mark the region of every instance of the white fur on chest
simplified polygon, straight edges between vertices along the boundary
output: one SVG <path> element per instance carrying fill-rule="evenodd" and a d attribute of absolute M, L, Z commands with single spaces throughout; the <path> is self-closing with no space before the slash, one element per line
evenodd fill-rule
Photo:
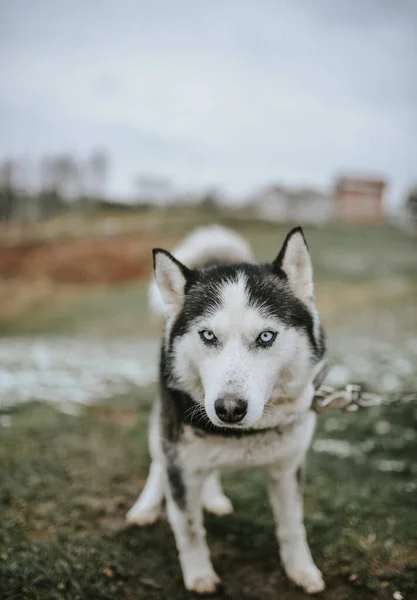
<path fill-rule="evenodd" d="M 225 437 L 218 435 L 202 435 L 186 425 L 181 441 L 177 447 L 180 457 L 180 462 L 189 473 L 217 470 L 236 470 L 259 466 L 260 467 L 275 464 L 284 470 L 301 462 L 311 441 L 315 424 L 315 414 L 309 411 L 300 420 L 290 426 L 284 427 L 282 431 L 275 429 L 245 436 L 241 438 Z"/>

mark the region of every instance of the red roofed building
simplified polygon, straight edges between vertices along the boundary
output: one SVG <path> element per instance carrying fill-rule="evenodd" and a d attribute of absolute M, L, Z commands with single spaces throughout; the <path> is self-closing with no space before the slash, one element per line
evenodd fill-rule
<path fill-rule="evenodd" d="M 378 222 L 382 220 L 383 216 L 383 205 L 382 207 L 383 194 L 386 187 L 386 182 L 380 179 L 376 179 L 355 177 L 341 177 L 336 182 L 334 191 L 334 195 L 336 218 L 342 221 L 351 222 Z"/>

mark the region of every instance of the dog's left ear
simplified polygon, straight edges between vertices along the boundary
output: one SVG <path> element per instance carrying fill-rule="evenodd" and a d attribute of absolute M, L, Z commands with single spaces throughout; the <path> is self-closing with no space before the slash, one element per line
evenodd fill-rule
<path fill-rule="evenodd" d="M 283 270 L 287 278 L 294 295 L 309 305 L 314 301 L 314 292 L 312 266 L 309 250 L 301 227 L 296 227 L 289 232 L 279 253 L 273 264 L 273 270 L 278 274 Z"/>

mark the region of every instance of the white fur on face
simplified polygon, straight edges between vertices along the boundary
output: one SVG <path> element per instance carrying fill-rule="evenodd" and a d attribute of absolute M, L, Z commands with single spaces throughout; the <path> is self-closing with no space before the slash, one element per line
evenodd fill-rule
<path fill-rule="evenodd" d="M 300 393 L 311 375 L 310 358 L 311 354 L 306 336 L 294 328 L 287 327 L 278 319 L 263 315 L 261 311 L 248 305 L 248 299 L 245 287 L 245 278 L 242 273 L 236 282 L 231 282 L 224 285 L 220 293 L 221 307 L 212 314 L 201 319 L 192 326 L 191 330 L 175 342 L 174 360 L 174 372 L 184 390 L 190 394 L 195 401 L 203 403 L 208 416 L 214 425 L 225 426 L 215 413 L 214 404 L 216 400 L 227 395 L 246 400 L 248 404 L 248 411 L 244 418 L 236 427 L 250 427 L 262 418 L 267 400 L 276 399 L 279 395 L 295 397 Z M 255 341 L 261 332 L 266 330 L 278 333 L 274 343 L 268 348 L 257 347 Z M 213 331 L 219 341 L 217 346 L 207 346 L 201 339 L 199 333 L 203 328 Z"/>

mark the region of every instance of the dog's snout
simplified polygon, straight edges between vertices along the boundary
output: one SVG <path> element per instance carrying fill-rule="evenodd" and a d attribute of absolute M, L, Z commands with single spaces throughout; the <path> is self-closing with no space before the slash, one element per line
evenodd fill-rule
<path fill-rule="evenodd" d="M 214 406 L 216 414 L 220 420 L 226 423 L 237 423 L 241 421 L 246 414 L 248 406 L 247 401 L 239 398 L 226 397 L 224 398 L 220 398 L 216 400 Z"/>

